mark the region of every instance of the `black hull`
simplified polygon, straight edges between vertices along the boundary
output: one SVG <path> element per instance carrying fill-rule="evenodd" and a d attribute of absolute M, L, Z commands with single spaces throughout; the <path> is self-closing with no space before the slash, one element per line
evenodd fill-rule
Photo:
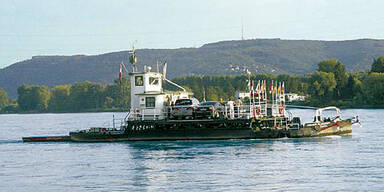
<path fill-rule="evenodd" d="M 285 119 L 278 121 L 267 119 L 261 120 L 219 120 L 199 121 L 195 120 L 169 121 L 136 121 L 128 122 L 124 132 L 117 133 L 112 131 L 110 132 L 85 132 L 83 131 L 70 133 L 71 141 L 82 142 L 104 142 L 127 141 L 154 141 L 177 140 L 216 140 L 239 139 L 270 139 L 287 137 L 290 138 L 313 137 L 319 137 L 329 135 L 338 135 L 352 133 L 351 123 L 347 121 L 342 121 L 325 129 L 317 129 L 314 127 L 306 127 L 296 130 L 286 129 L 282 126 Z"/>
<path fill-rule="evenodd" d="M 281 130 L 269 130 L 254 132 L 250 129 L 236 130 L 221 129 L 211 130 L 213 129 L 207 130 L 187 130 L 167 131 L 165 132 L 161 130 L 151 131 L 136 133 L 126 133 L 119 135 L 99 135 L 83 133 L 71 133 L 70 135 L 72 141 L 96 142 L 115 141 L 151 141 L 174 140 L 216 140 L 239 139 L 250 139 L 273 138 L 278 138 L 285 137 L 285 131 Z"/>
<path fill-rule="evenodd" d="M 238 139 L 248 139 L 271 138 L 281 138 L 286 136 L 286 132 L 285 129 L 272 128 L 260 129 L 260 124 L 257 122 L 249 120 L 235 120 L 231 121 L 227 120 L 221 120 L 199 121 L 195 120 L 187 121 L 138 121 L 130 122 L 126 128 L 126 131 L 122 134 L 111 135 L 108 132 L 100 133 L 71 132 L 70 134 L 72 141 L 96 142 L 113 141 L 150 141 L 173 140 L 215 140 Z"/>

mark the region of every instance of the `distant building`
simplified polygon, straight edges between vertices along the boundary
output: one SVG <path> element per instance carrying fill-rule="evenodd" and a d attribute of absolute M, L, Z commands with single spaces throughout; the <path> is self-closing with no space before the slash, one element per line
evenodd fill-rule
<path fill-rule="evenodd" d="M 287 102 L 300 101 L 305 101 L 306 97 L 306 96 L 295 94 L 297 93 L 286 93 Z"/>
<path fill-rule="evenodd" d="M 250 92 L 244 92 L 236 91 L 235 94 L 235 98 L 237 99 L 241 99 L 241 100 L 246 98 L 250 98 Z"/>

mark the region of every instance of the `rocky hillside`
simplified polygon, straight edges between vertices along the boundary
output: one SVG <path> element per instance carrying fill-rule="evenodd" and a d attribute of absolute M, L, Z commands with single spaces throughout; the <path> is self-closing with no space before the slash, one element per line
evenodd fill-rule
<path fill-rule="evenodd" d="M 281 73 L 302 74 L 315 71 L 319 61 L 328 58 L 336 58 L 346 65 L 347 71 L 364 71 L 370 68 L 373 58 L 384 54 L 384 40 L 373 40 L 369 39 L 342 41 L 284 40 L 276 39 L 258 39 L 254 40 L 228 41 L 207 44 L 197 48 L 163 49 L 141 49 L 136 51 L 139 57 L 139 67 L 145 64 L 155 66 L 157 61 L 168 61 L 168 78 L 194 74 L 205 75 L 228 74 L 241 74 L 246 67 L 255 73 Z M 128 64 L 128 51 L 117 52 L 87 56 L 83 55 L 67 56 L 36 56 L 31 59 L 16 63 L 0 70 L 0 87 L 6 90 L 11 98 L 16 98 L 16 88 L 23 84 L 35 84 L 51 86 L 62 84 L 69 84 L 86 80 L 104 83 L 112 82 L 118 75 L 119 65 L 122 61 Z"/>

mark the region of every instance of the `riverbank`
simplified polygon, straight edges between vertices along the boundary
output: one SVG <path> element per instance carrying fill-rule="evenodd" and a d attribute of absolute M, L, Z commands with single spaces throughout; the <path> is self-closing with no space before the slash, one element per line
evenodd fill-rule
<path fill-rule="evenodd" d="M 94 109 L 89 109 L 77 111 L 48 111 L 44 112 L 38 111 L 20 111 L 4 112 L 0 112 L 0 114 L 35 114 L 52 113 L 88 113 L 105 112 L 125 112 L 129 110 L 128 108 L 96 108 Z"/>
<path fill-rule="evenodd" d="M 330 106 L 335 106 L 341 109 L 384 109 L 384 105 L 370 105 L 354 104 L 348 101 L 331 101 L 327 103 L 318 104 L 316 103 L 305 101 L 301 101 L 303 102 L 295 102 L 287 103 L 287 107 L 298 108 L 307 109 L 316 108 L 320 108 Z"/>
<path fill-rule="evenodd" d="M 20 111 L 4 112 L 0 112 L 0 116 L 2 114 L 38 114 L 51 113 L 55 114 L 64 113 L 87 113 L 108 112 L 126 112 L 130 110 L 127 108 L 96 108 L 94 109 L 89 109 L 77 111 L 48 111 L 44 112 L 36 111 Z M 382 107 L 381 105 L 375 106 L 364 105 L 348 106 L 349 105 L 342 106 L 338 105 L 334 105 L 330 102 L 329 105 L 314 106 L 309 103 L 301 102 L 291 102 L 293 103 L 288 103 L 286 106 L 287 109 L 312 109 L 314 110 L 318 108 L 329 106 L 335 106 L 341 109 L 384 109 L 384 104 Z"/>

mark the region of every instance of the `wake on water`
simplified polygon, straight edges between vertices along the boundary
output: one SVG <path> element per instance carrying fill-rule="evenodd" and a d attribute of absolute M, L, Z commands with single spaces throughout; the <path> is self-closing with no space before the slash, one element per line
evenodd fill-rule
<path fill-rule="evenodd" d="M 24 141 L 20 140 L 0 140 L 0 144 L 16 143 L 21 143 Z"/>

